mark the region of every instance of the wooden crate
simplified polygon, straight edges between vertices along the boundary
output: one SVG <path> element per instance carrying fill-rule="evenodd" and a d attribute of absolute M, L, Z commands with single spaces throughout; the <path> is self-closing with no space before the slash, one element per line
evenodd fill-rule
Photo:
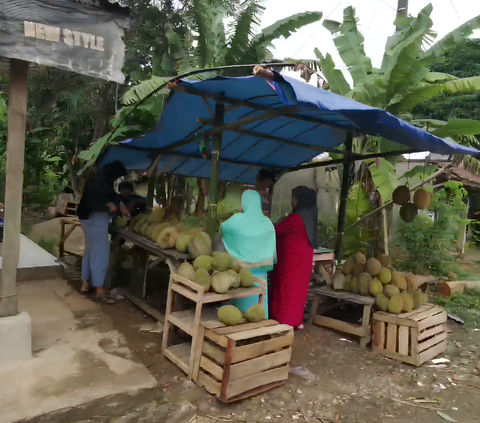
<path fill-rule="evenodd" d="M 202 386 L 211 394 L 217 396 L 220 401 L 228 403 L 256 395 L 281 385 L 288 379 L 289 365 L 294 337 L 293 327 L 284 325 L 272 320 L 246 324 L 236 326 L 210 329 L 204 329 L 204 335 L 198 375 L 195 381 Z"/>
<path fill-rule="evenodd" d="M 372 349 L 374 353 L 398 360 L 417 366 L 422 364 L 445 352 L 447 347 L 447 312 L 442 308 L 431 304 L 427 304 L 411 312 L 397 315 L 381 312 L 373 313 L 374 331 L 374 337 Z"/>

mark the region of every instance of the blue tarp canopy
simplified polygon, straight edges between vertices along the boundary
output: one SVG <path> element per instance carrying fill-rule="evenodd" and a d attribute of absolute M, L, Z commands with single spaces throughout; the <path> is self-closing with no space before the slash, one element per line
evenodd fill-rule
<path fill-rule="evenodd" d="M 175 174 L 192 177 L 210 178 L 211 162 L 201 155 L 196 138 L 204 132 L 209 138 L 211 150 L 214 125 L 212 121 L 216 103 L 224 103 L 225 109 L 223 126 L 215 129 L 223 132 L 219 180 L 254 183 L 259 168 L 268 167 L 281 170 L 299 166 L 311 160 L 324 151 L 331 152 L 346 141 L 348 133 L 379 136 L 399 144 L 399 150 L 404 146 L 405 152 L 424 151 L 447 155 L 464 154 L 480 157 L 480 151 L 453 143 L 430 134 L 382 110 L 370 107 L 289 77 L 283 77 L 274 72 L 274 78 L 269 80 L 256 76 L 236 78 L 218 77 L 203 81 L 177 80 L 158 123 L 150 132 L 141 138 L 125 141 L 116 146 L 109 146 L 99 161 L 100 166 L 115 160 L 122 160 L 128 169 L 147 170 L 160 155 L 157 170 L 159 174 Z"/>

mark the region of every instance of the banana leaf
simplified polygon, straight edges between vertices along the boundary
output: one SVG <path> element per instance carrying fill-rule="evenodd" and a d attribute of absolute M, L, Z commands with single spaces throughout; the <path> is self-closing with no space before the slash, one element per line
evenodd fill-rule
<path fill-rule="evenodd" d="M 314 51 L 316 56 L 319 60 L 322 68 L 322 71 L 326 78 L 327 79 L 330 91 L 344 96 L 348 94 L 351 89 L 343 74 L 339 69 L 335 69 L 335 64 L 331 56 L 327 53 L 325 57 L 322 54 L 316 47 Z"/>

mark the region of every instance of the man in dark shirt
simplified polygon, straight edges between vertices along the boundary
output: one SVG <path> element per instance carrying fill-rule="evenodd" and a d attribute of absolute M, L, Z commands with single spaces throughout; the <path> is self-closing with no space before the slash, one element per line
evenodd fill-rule
<path fill-rule="evenodd" d="M 134 188 L 132 184 L 125 181 L 120 183 L 118 188 L 120 193 L 120 200 L 125 206 L 129 212 L 132 217 L 144 212 L 146 207 L 147 202 L 145 198 L 138 195 L 134 194 Z"/>

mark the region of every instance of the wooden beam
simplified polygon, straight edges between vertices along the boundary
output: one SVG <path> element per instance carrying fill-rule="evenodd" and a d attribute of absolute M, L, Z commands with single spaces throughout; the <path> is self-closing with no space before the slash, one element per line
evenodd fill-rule
<path fill-rule="evenodd" d="M 168 82 L 167 87 L 171 90 L 185 93 L 191 95 L 196 95 L 208 99 L 213 99 L 216 103 L 231 104 L 240 107 L 250 108 L 250 109 L 266 111 L 272 110 L 272 106 L 265 106 L 253 103 L 249 101 L 232 98 L 221 95 L 198 90 L 191 86 L 184 85 Z M 353 131 L 359 129 L 352 123 L 352 128 L 347 128 L 343 125 L 336 124 L 335 122 L 327 122 L 323 120 L 299 115 L 297 114 L 288 113 L 283 116 L 297 120 L 320 124 L 345 130 L 346 131 L 350 130 Z"/>
<path fill-rule="evenodd" d="M 20 240 L 22 205 L 24 157 L 28 89 L 27 82 L 29 63 L 18 59 L 10 59 L 10 76 L 7 153 L 4 226 L 5 230 L 4 243 L 2 254 L 2 265 L 0 287 L 0 317 L 16 316 L 18 309 L 17 305 L 16 286 L 17 271 L 20 255 Z"/>

